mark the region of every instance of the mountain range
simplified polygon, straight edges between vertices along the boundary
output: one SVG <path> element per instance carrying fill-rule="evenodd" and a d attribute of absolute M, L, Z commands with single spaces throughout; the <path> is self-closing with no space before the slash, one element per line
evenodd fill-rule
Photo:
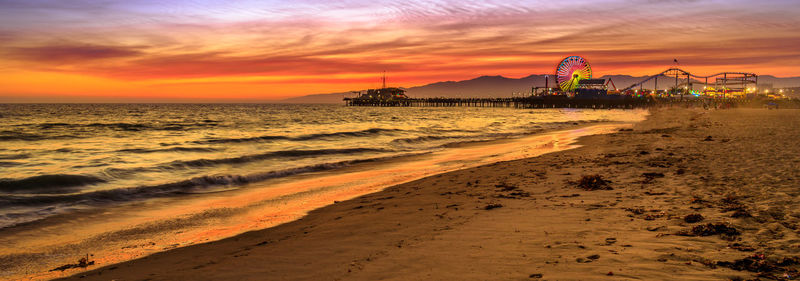
<path fill-rule="evenodd" d="M 548 87 L 555 87 L 554 75 L 531 75 L 523 78 L 509 78 L 501 76 L 482 76 L 467 80 L 437 82 L 421 86 L 406 88 L 408 96 L 414 98 L 445 97 L 451 98 L 458 97 L 468 98 L 473 97 L 510 97 L 514 95 L 524 95 L 531 92 L 532 87 L 545 87 L 546 76 Z M 356 96 L 351 92 L 342 92 L 338 93 L 314 94 L 281 100 L 285 103 L 341 103 L 343 98 Z M 759 85 L 771 84 L 775 88 L 800 87 L 800 77 L 781 78 L 768 75 L 758 76 Z M 622 89 L 645 79 L 650 76 L 610 75 L 604 75 L 598 79 L 610 79 L 618 89 Z M 660 76 L 658 80 L 658 89 L 667 89 L 675 84 L 675 77 Z M 644 88 L 653 88 L 656 83 L 652 80 L 644 84 Z M 692 79 L 695 84 L 703 82 Z M 685 82 L 684 78 L 679 83 Z"/>

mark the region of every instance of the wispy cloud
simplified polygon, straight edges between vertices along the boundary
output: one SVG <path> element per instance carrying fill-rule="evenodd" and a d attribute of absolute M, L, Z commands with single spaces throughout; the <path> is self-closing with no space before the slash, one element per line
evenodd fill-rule
<path fill-rule="evenodd" d="M 89 44 L 74 44 L 55 43 L 46 45 L 31 47 L 15 47 L 7 48 L 3 50 L 4 55 L 7 59 L 11 59 L 35 62 L 45 64 L 82 63 L 99 60 L 121 58 L 128 58 L 138 56 L 144 53 L 140 50 L 144 47 L 136 47 L 105 45 Z"/>
<path fill-rule="evenodd" d="M 790 0 L 763 1 L 756 5 L 740 0 L 676 0 L 672 1 L 624 0 L 581 1 L 497 0 L 374 1 L 358 0 L 239 1 L 199 0 L 164 1 L 146 0 L 112 1 L 0 0 L 0 71 L 31 71 L 75 74 L 129 81 L 161 83 L 172 78 L 177 84 L 189 81 L 226 81 L 230 83 L 258 81 L 267 87 L 274 81 L 295 81 L 303 85 L 337 83 L 345 90 L 366 86 L 366 76 L 386 70 L 409 86 L 440 80 L 462 79 L 484 74 L 522 76 L 534 73 L 549 73 L 561 57 L 573 54 L 587 56 L 598 74 L 624 72 L 642 74 L 658 71 L 676 57 L 689 66 L 704 70 L 723 68 L 727 70 L 759 71 L 786 76 L 800 75 L 792 66 L 799 62 L 800 7 Z M 309 93 L 302 85 L 288 91 L 283 84 L 282 92 Z"/>

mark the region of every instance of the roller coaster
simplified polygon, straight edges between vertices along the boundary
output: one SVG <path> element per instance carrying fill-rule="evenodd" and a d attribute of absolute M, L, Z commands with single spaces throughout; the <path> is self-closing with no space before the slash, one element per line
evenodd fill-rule
<path fill-rule="evenodd" d="M 758 82 L 758 77 L 755 73 L 735 72 L 722 72 L 706 76 L 696 75 L 679 68 L 670 68 L 662 72 L 648 77 L 645 79 L 621 90 L 623 93 L 638 87 L 643 90 L 643 84 L 652 80 L 655 83 L 653 89 L 658 90 L 658 78 L 661 77 L 672 80 L 674 76 L 674 88 L 676 91 L 682 87 L 687 90 L 691 90 L 695 84 L 703 84 L 703 94 L 742 95 L 752 92 L 754 93 Z M 709 78 L 714 78 L 713 85 L 709 83 Z"/>
<path fill-rule="evenodd" d="M 670 68 L 659 73 L 648 77 L 617 92 L 616 88 L 612 91 L 608 91 L 608 82 L 604 83 L 603 79 L 592 79 L 592 69 L 587 60 L 579 56 L 567 56 L 556 66 L 555 75 L 558 90 L 565 93 L 573 93 L 579 95 L 616 94 L 624 93 L 629 95 L 633 94 L 637 95 L 646 93 L 655 94 L 681 95 L 690 93 L 695 95 L 731 97 L 736 96 L 743 96 L 749 93 L 755 93 L 757 85 L 758 76 L 754 73 L 736 72 L 722 72 L 706 76 L 696 75 L 676 67 Z M 674 76 L 675 82 L 673 87 L 667 91 L 661 92 L 658 87 L 659 77 L 670 79 Z M 653 81 L 652 91 L 645 91 L 644 84 Z M 693 86 L 697 84 L 703 84 L 702 92 L 695 91 Z M 709 78 L 713 79 L 713 85 L 709 83 Z M 547 93 L 552 93 L 546 85 Z M 639 86 L 637 91 L 631 90 Z M 536 88 L 531 91 L 535 92 Z"/>

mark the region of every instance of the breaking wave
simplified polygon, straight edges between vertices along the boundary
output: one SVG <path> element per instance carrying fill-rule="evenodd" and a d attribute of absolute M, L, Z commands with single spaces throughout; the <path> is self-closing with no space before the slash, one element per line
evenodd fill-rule
<path fill-rule="evenodd" d="M 294 137 L 270 135 L 242 138 L 217 138 L 195 141 L 194 143 L 202 144 L 225 143 L 259 142 L 278 140 L 283 140 L 304 141 L 321 139 L 343 137 L 363 137 L 403 131 L 404 130 L 398 129 L 373 128 L 364 130 L 327 133 L 311 134 L 298 136 Z"/>
<path fill-rule="evenodd" d="M 0 179 L 0 191 L 8 193 L 52 194 L 74 192 L 76 187 L 105 182 L 105 180 L 96 177 L 81 175 L 55 174 L 51 175 L 43 175 L 30 177 L 22 179 Z"/>

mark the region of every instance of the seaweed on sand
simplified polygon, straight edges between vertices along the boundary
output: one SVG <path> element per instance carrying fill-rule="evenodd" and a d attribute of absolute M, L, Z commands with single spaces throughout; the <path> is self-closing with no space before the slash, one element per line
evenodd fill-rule
<path fill-rule="evenodd" d="M 578 183 L 578 187 L 582 188 L 582 189 L 590 191 L 599 190 L 613 190 L 613 188 L 609 186 L 610 181 L 605 179 L 599 174 L 593 175 L 586 175 L 582 177 Z"/>

